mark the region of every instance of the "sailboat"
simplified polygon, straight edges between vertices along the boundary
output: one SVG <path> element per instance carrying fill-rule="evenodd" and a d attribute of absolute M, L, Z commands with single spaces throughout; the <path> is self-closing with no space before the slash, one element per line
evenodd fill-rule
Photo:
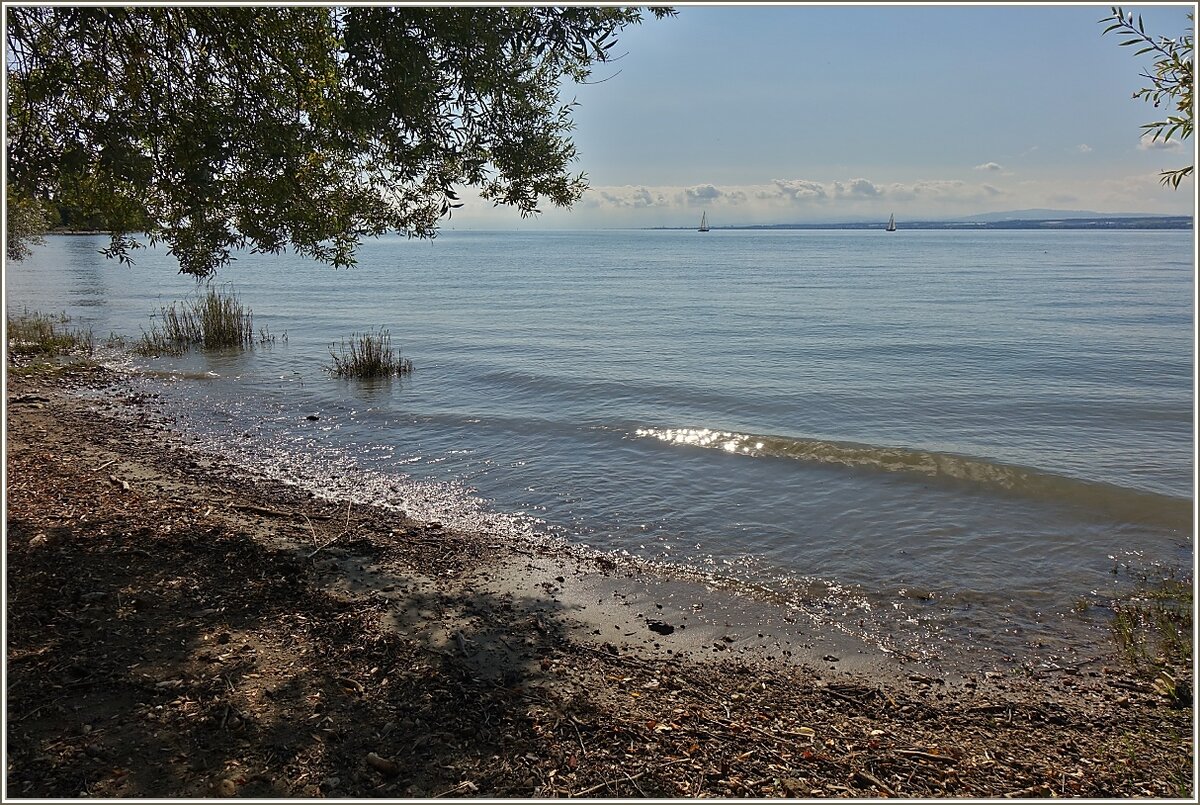
<path fill-rule="evenodd" d="M 886 229 L 887 232 L 892 232 L 896 231 L 896 226 L 894 216 L 894 214 L 892 214 L 889 219 Z"/>
<path fill-rule="evenodd" d="M 698 231 L 701 232 L 706 232 L 711 231 L 707 222 L 706 211 L 702 214 L 702 217 Z"/>

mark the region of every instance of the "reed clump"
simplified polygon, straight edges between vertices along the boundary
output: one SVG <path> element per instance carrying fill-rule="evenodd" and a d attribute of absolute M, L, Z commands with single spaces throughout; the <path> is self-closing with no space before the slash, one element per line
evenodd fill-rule
<path fill-rule="evenodd" d="M 413 372 L 413 365 L 410 360 L 402 358 L 397 350 L 392 348 L 390 331 L 381 328 L 377 332 L 352 335 L 349 340 L 343 339 L 339 351 L 330 350 L 332 364 L 326 367 L 330 374 L 337 377 L 362 378 L 381 378 L 407 374 Z"/>
<path fill-rule="evenodd" d="M 90 356 L 94 350 L 94 338 L 91 332 L 66 327 L 70 320 L 65 313 L 54 315 L 24 310 L 21 314 L 8 317 L 7 326 L 8 353 L 10 361 L 46 359 L 51 359 L 66 355 L 78 356 L 83 355 Z"/>
<path fill-rule="evenodd" d="M 209 287 L 205 293 L 192 300 L 175 302 L 160 309 L 157 322 L 149 333 L 144 333 L 136 351 L 146 354 L 180 354 L 194 347 L 210 350 L 228 348 L 244 349 L 250 347 L 255 340 L 252 322 L 252 311 L 241 304 L 234 292 Z M 264 332 L 262 340 L 274 340 Z"/>

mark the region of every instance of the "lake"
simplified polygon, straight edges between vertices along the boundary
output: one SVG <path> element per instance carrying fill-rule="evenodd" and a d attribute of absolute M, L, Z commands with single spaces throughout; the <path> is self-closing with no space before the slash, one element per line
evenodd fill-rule
<path fill-rule="evenodd" d="M 110 357 L 134 369 L 180 428 L 263 470 L 330 494 L 394 505 L 418 516 L 505 533 L 541 533 L 579 545 L 734 578 L 772 589 L 792 605 L 915 650 L 994 651 L 1013 656 L 1106 640 L 1104 602 L 1128 586 L 1128 568 L 1192 568 L 1194 235 L 1189 231 L 717 231 L 445 232 L 431 243 L 390 237 L 363 243 L 354 269 L 338 271 L 296 257 L 243 255 L 213 281 L 235 292 L 276 340 L 243 353 L 193 354 L 180 358 Z M 197 291 L 162 250 L 141 250 L 130 268 L 98 256 L 103 237 L 54 237 L 6 274 L 7 310 L 63 311 L 102 340 L 111 333 L 137 338 L 160 308 Z M 417 370 L 400 380 L 366 382 L 331 378 L 325 370 L 342 339 L 383 326 Z"/>

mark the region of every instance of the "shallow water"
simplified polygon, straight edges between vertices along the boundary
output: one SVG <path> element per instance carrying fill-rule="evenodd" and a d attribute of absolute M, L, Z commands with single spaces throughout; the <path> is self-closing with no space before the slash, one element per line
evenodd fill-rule
<path fill-rule="evenodd" d="M 1103 620 L 1074 611 L 1080 599 L 1100 601 L 1124 583 L 1114 565 L 1192 565 L 1192 233 L 1131 231 L 709 232 L 650 231 L 483 233 L 447 231 L 433 243 L 390 238 L 363 244 L 356 269 L 338 272 L 292 257 L 245 256 L 220 274 L 278 340 L 249 352 L 132 360 L 185 430 L 214 438 L 247 461 L 319 488 L 390 503 L 427 516 L 499 530 L 547 532 L 578 543 L 765 583 L 804 606 L 921 647 L 1019 653 L 1066 641 L 1103 640 Z M 6 274 L 8 310 L 64 311 L 102 339 L 110 332 L 137 337 L 159 307 L 196 291 L 161 251 L 140 252 L 132 269 L 97 256 L 103 238 L 56 237 Z M 333 379 L 322 370 L 340 339 L 383 325 L 418 369 L 404 380 L 365 383 Z"/>

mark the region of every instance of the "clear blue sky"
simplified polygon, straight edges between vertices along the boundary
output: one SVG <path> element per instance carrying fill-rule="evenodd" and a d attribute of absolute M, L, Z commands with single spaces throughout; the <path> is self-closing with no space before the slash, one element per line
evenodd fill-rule
<path fill-rule="evenodd" d="M 1175 191 L 1159 186 L 1157 171 L 1190 163 L 1195 141 L 1175 149 L 1146 148 L 1139 127 L 1165 111 L 1132 97 L 1153 60 L 1118 46 L 1121 37 L 1101 34 L 1109 5 L 814 6 L 778 5 L 677 5 L 677 18 L 648 21 L 623 33 L 614 52 L 623 56 L 613 64 L 597 66 L 590 85 L 565 87 L 577 100 L 575 141 L 592 189 L 571 212 L 549 209 L 535 222 L 520 223 L 516 213 L 471 201 L 448 224 L 464 226 L 576 227 L 690 225 L 706 210 L 714 224 L 825 221 L 952 217 L 999 210 L 1042 208 L 1192 214 L 1194 189 L 1191 179 Z M 1124 7 L 1143 16 L 1147 32 L 1177 37 L 1186 31 L 1189 4 Z"/>

